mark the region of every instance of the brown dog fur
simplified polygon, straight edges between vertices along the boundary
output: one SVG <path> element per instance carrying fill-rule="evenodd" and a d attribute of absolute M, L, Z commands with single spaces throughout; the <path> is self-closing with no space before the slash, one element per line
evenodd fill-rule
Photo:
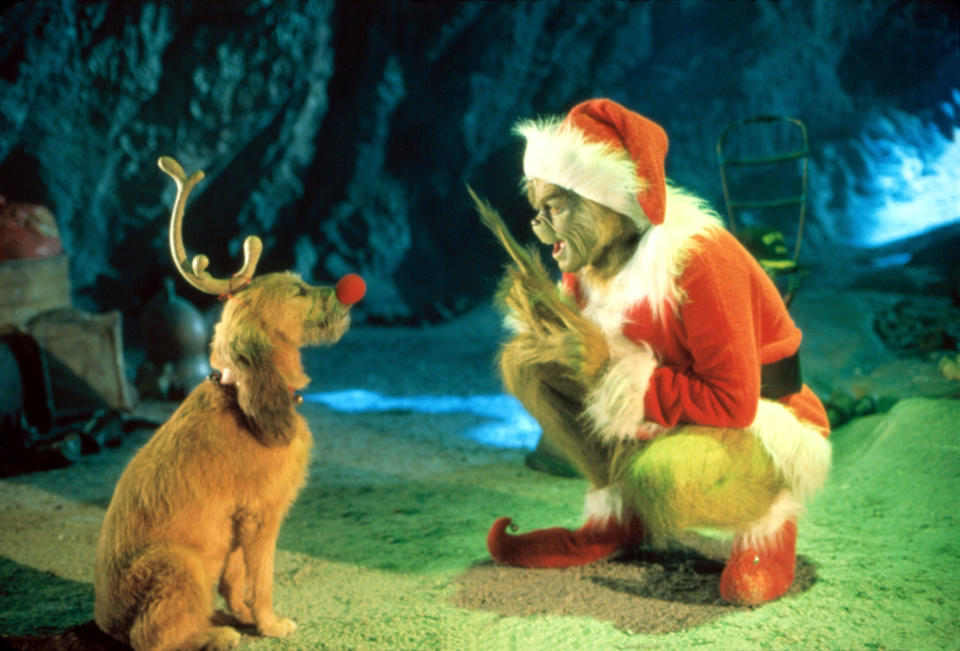
<path fill-rule="evenodd" d="M 293 392 L 307 385 L 298 350 L 303 346 L 337 342 L 349 326 L 349 309 L 338 302 L 333 288 L 308 286 L 292 273 L 262 275 L 227 301 L 213 337 L 211 363 L 234 379 L 230 385 L 211 380 L 200 384 L 130 462 L 119 480 L 105 518 L 98 543 L 95 570 L 95 620 L 102 630 L 137 649 L 218 649 L 235 647 L 241 636 L 234 628 L 215 623 L 214 591 L 217 587 L 236 623 L 254 625 L 262 636 L 286 636 L 295 630 L 296 624 L 273 613 L 272 592 L 275 545 L 281 522 L 305 481 L 311 438 L 305 419 L 296 412 Z"/>

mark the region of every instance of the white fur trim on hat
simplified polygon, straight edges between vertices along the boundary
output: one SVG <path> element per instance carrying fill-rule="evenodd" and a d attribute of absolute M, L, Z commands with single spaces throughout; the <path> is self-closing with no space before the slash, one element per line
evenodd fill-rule
<path fill-rule="evenodd" d="M 527 140 L 523 163 L 526 179 L 537 178 L 567 189 L 627 216 L 643 230 L 651 225 L 637 198 L 637 193 L 645 189 L 646 183 L 636 175 L 636 164 L 625 149 L 618 149 L 606 143 L 589 141 L 583 132 L 555 117 L 554 119 L 519 122 L 513 131 Z"/>
<path fill-rule="evenodd" d="M 645 407 L 644 398 L 654 371 L 659 366 L 656 358 L 649 346 L 634 344 L 621 335 L 608 339 L 611 349 L 611 358 L 613 362 L 586 397 L 584 412 L 593 431 L 601 440 L 610 441 L 635 438 L 645 418 Z"/>

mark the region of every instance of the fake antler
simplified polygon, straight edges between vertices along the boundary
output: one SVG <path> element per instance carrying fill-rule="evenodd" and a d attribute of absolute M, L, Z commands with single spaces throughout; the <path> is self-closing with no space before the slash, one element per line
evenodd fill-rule
<path fill-rule="evenodd" d="M 210 260 L 203 254 L 193 257 L 192 264 L 188 264 L 182 237 L 182 224 L 184 209 L 187 197 L 195 185 L 204 178 L 204 173 L 201 169 L 187 177 L 181 165 L 172 157 L 163 156 L 158 159 L 158 167 L 174 179 L 177 187 L 177 193 L 171 215 L 169 238 L 172 257 L 179 272 L 194 287 L 206 293 L 224 296 L 250 282 L 262 251 L 262 241 L 255 235 L 247 236 L 243 242 L 244 263 L 241 269 L 228 279 L 216 279 L 206 271 Z"/>

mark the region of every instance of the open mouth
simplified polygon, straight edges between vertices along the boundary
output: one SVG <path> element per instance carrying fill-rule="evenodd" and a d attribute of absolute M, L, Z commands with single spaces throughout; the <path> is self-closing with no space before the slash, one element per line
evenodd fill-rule
<path fill-rule="evenodd" d="M 566 247 L 566 243 L 563 241 L 558 241 L 554 243 L 553 248 L 552 255 L 555 259 L 559 257 L 562 252 Z"/>

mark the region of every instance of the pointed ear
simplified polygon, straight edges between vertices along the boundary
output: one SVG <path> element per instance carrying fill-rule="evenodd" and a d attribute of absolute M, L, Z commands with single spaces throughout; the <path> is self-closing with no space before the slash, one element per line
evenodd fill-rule
<path fill-rule="evenodd" d="M 223 365 L 231 369 L 236 379 L 237 398 L 239 406 L 255 435 L 266 445 L 280 444 L 288 442 L 293 422 L 293 403 L 290 391 L 270 356 L 271 346 L 268 339 L 259 329 L 248 324 L 238 325 L 228 335 L 225 342 L 216 342 L 212 356 Z"/>

